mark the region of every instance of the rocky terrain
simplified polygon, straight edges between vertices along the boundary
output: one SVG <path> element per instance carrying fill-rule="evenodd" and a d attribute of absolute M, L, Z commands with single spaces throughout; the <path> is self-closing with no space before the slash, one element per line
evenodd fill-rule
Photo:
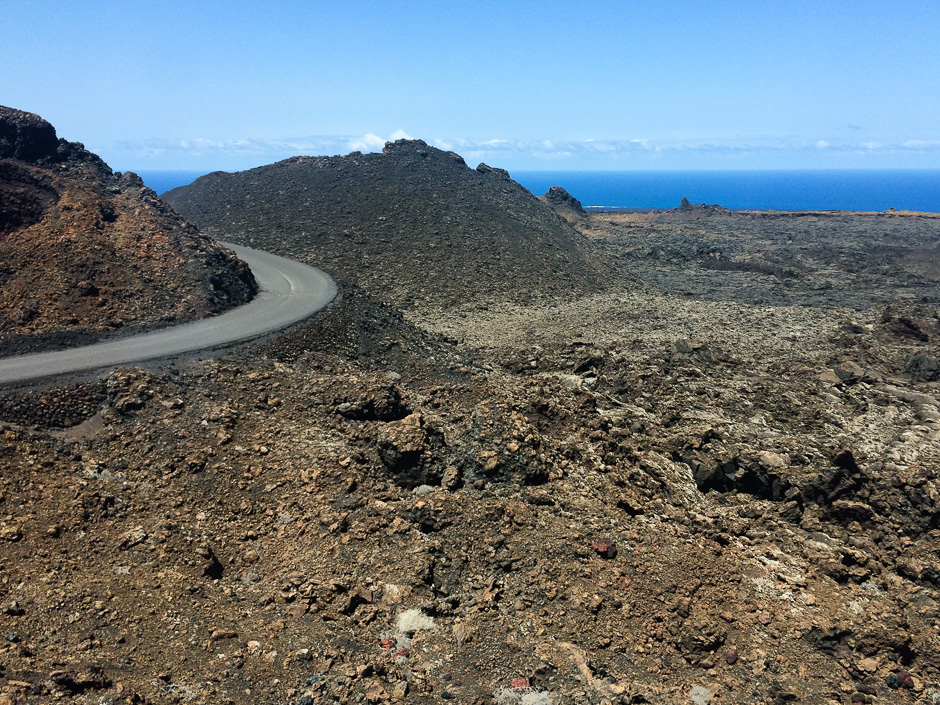
<path fill-rule="evenodd" d="M 595 290 L 612 279 L 609 262 L 599 259 L 578 231 L 501 170 L 482 164 L 471 170 L 459 155 L 431 147 L 419 140 L 401 140 L 388 144 L 382 154 L 352 154 L 341 157 L 298 157 L 239 173 L 214 173 L 161 195 L 174 208 L 205 231 L 237 243 L 312 262 L 337 277 L 354 283 L 390 304 L 408 307 L 427 304 L 446 307 L 469 300 L 500 302 Z"/>
<path fill-rule="evenodd" d="M 940 273 L 940 247 L 937 240 L 940 215 L 890 211 L 878 213 L 824 212 L 733 212 L 719 206 L 686 204 L 666 213 L 598 213 L 584 229 L 607 253 L 650 282 L 670 292 L 718 301 L 731 300 L 756 304 L 833 306 L 863 309 L 895 300 L 912 301 L 936 306 L 940 301 L 937 283 Z"/>
<path fill-rule="evenodd" d="M 319 316 L 291 330 L 213 357 L 121 369 L 99 378 L 63 380 L 55 388 L 8 390 L 0 400 L 0 635 L 0 703 L 473 703 L 479 705 L 590 703 L 934 703 L 940 701 L 940 485 L 940 323 L 934 253 L 940 241 L 940 218 L 914 214 L 757 214 L 690 205 L 669 213 L 591 214 L 577 218 L 584 260 L 612 262 L 601 285 L 518 293 L 537 277 L 532 266 L 497 305 L 492 296 L 450 298 L 462 270 L 436 280 L 401 268 L 385 288 L 367 273 Z M 311 240 L 281 238 L 278 252 L 313 258 Z M 535 262 L 558 250 L 533 243 Z M 236 227 L 224 237 L 262 237 Z M 349 223 L 358 218 L 356 200 L 347 203 Z"/>
<path fill-rule="evenodd" d="M 37 115 L 0 106 L 0 349 L 4 355 L 85 343 L 113 334 L 200 318 L 249 301 L 257 289 L 249 269 L 233 255 L 174 213 L 133 173 L 115 174 L 102 160 L 77 143 L 57 138 L 54 127 Z"/>

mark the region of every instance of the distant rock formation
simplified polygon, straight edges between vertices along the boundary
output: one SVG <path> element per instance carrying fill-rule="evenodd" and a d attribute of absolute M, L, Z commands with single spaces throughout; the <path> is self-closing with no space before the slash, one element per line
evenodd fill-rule
<path fill-rule="evenodd" d="M 521 300 L 566 290 L 594 290 L 610 278 L 610 266 L 596 254 L 587 239 L 503 171 L 483 164 L 472 170 L 457 153 L 439 150 L 420 140 L 401 140 L 387 144 L 382 154 L 353 154 L 335 157 L 298 157 L 236 174 L 214 173 L 162 195 L 182 214 L 213 235 L 307 261 L 344 280 L 354 282 L 388 303 L 401 306 L 414 299 L 449 307 L 473 298 L 497 297 Z"/>
<path fill-rule="evenodd" d="M 716 204 L 708 205 L 703 203 L 699 204 L 693 204 L 686 197 L 682 197 L 679 207 L 670 211 L 666 211 L 659 219 L 664 221 L 695 219 L 701 217 L 728 215 L 734 214 L 732 210 Z"/>
<path fill-rule="evenodd" d="M 251 300 L 257 288 L 248 266 L 174 213 L 134 173 L 117 174 L 81 144 L 57 138 L 54 127 L 36 114 L 0 106 L 0 354 L 4 355 L 88 342 L 122 328 L 137 329 L 202 317 Z"/>
<path fill-rule="evenodd" d="M 574 197 L 562 187 L 556 186 L 552 186 L 547 193 L 541 196 L 540 200 L 548 204 L 560 215 L 570 222 L 574 222 L 579 220 L 587 215 L 580 201 Z"/>

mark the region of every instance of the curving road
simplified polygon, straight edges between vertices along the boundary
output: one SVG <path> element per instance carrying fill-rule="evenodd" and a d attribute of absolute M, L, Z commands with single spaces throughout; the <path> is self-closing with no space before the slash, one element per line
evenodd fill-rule
<path fill-rule="evenodd" d="M 0 384 L 20 383 L 55 375 L 88 371 L 184 353 L 250 339 L 296 323 L 323 308 L 335 298 L 337 291 L 336 284 L 326 273 L 304 264 L 268 253 L 227 243 L 221 243 L 249 265 L 259 285 L 260 292 L 250 303 L 214 317 L 134 336 L 67 350 L 18 356 L 0 359 Z"/>

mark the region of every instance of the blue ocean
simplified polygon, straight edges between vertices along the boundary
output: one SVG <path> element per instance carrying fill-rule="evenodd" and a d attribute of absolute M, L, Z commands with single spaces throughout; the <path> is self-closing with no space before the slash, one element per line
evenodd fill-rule
<path fill-rule="evenodd" d="M 562 186 L 586 207 L 626 209 L 667 209 L 677 207 L 684 196 L 694 203 L 716 204 L 734 209 L 885 211 L 889 209 L 940 212 L 940 169 L 933 170 L 691 171 L 629 171 L 619 172 L 575 171 L 512 171 L 511 177 L 539 196 L 553 186 Z M 190 183 L 205 171 L 145 171 L 140 173 L 145 183 L 159 193 Z"/>

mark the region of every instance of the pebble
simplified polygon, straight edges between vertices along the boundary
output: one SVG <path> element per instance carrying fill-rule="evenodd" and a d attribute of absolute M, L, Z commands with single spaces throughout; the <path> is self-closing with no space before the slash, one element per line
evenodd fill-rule
<path fill-rule="evenodd" d="M 17 601 L 13 600 L 0 604 L 0 613 L 11 616 L 21 616 L 26 612 L 22 609 Z"/>
<path fill-rule="evenodd" d="M 885 678 L 885 682 L 888 687 L 892 689 L 913 689 L 915 684 L 910 673 L 906 671 L 902 671 L 897 674 L 891 674 Z"/>
<path fill-rule="evenodd" d="M 596 541 L 592 544 L 592 548 L 604 559 L 613 559 L 617 557 L 618 553 L 617 545 L 613 540 L 604 538 Z"/>
<path fill-rule="evenodd" d="M 210 642 L 214 642 L 219 640 L 236 638 L 238 633 L 232 630 L 224 629 L 216 629 L 211 632 L 210 638 Z"/>

